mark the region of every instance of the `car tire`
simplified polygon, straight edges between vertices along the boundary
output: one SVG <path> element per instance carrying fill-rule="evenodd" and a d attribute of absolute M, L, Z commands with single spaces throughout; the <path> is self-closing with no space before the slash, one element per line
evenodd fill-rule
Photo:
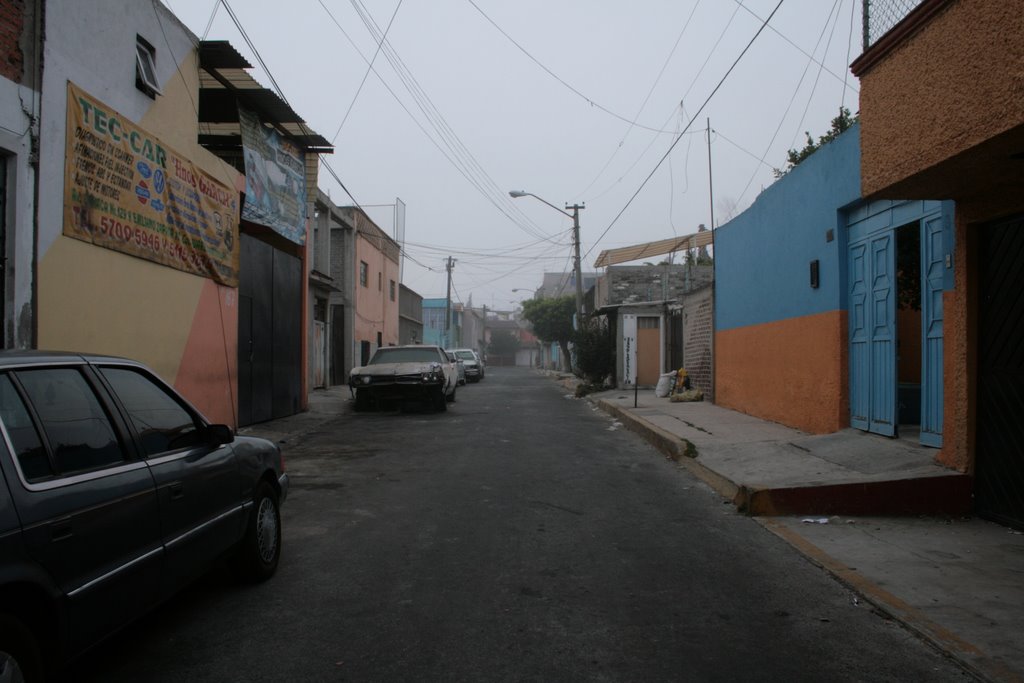
<path fill-rule="evenodd" d="M 0 680 L 17 682 L 32 683 L 43 680 L 42 661 L 36 639 L 32 631 L 19 620 L 8 615 L 0 614 Z"/>
<path fill-rule="evenodd" d="M 257 485 L 253 500 L 253 505 L 244 536 L 236 550 L 232 560 L 232 568 L 239 579 L 248 582 L 257 583 L 267 580 L 276 572 L 281 552 L 281 530 L 279 502 L 277 493 L 268 482 L 262 481 Z"/>
<path fill-rule="evenodd" d="M 439 412 L 443 412 L 447 411 L 447 407 L 448 401 L 447 396 L 443 389 L 439 389 L 434 401 L 436 410 Z"/>

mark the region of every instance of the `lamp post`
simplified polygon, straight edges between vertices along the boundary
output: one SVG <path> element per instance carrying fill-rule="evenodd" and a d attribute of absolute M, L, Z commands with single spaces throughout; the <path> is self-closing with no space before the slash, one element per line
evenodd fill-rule
<path fill-rule="evenodd" d="M 509 195 L 513 198 L 518 198 L 530 196 L 538 200 L 559 212 L 573 219 L 574 272 L 576 295 L 576 312 L 579 325 L 583 326 L 583 295 L 580 250 L 580 236 L 579 211 L 585 208 L 584 204 L 565 205 L 565 210 L 561 209 L 533 193 L 522 191 L 510 191 Z M 572 213 L 567 212 L 571 209 Z"/>

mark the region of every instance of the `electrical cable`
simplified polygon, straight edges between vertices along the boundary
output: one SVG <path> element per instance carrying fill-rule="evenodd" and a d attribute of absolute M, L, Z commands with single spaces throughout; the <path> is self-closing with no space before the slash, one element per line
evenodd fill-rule
<path fill-rule="evenodd" d="M 808 73 L 810 66 L 817 61 L 812 58 L 806 62 L 802 74 L 771 138 L 766 146 L 761 158 L 762 163 L 769 153 L 792 107 Z M 813 50 L 812 54 L 816 53 L 823 40 L 834 13 L 837 21 L 839 16 L 837 10 L 840 0 L 835 0 Z M 741 202 L 760 170 L 756 166 L 736 202 Z M 814 89 L 812 88 L 811 94 L 807 101 L 804 111 L 804 117 L 813 97 Z M 825 54 L 831 41 L 831 35 L 829 41 L 826 45 Z M 803 115 L 800 121 L 799 128 L 803 123 Z M 790 149 L 795 142 L 795 137 L 793 143 L 786 149 Z"/>
<path fill-rule="evenodd" d="M 639 108 L 616 147 L 604 165 L 587 187 L 583 191 L 576 194 L 576 196 L 584 196 L 603 174 L 622 148 L 622 147 L 646 106 L 680 43 L 697 9 L 702 1 L 698 0 L 687 18 L 670 52 L 666 58 L 656 78 L 652 84 Z"/>
<path fill-rule="evenodd" d="M 373 69 L 373 65 L 380 52 L 382 44 L 388 33 L 402 4 L 403 0 L 399 0 L 384 32 L 382 39 L 378 43 L 374 54 L 369 63 L 355 94 L 352 99 L 346 112 L 331 141 L 334 144 L 349 116 L 364 86 L 369 75 Z"/>
<path fill-rule="evenodd" d="M 693 122 L 704 110 L 760 35 L 781 6 L 785 0 L 779 0 L 772 12 L 749 41 L 691 119 L 686 128 L 688 129 Z M 583 258 L 587 257 L 617 222 L 629 207 L 682 138 L 687 129 L 684 129 L 683 133 L 678 134 L 666 152 L 619 212 L 598 238 L 594 244 L 586 253 Z"/>
<path fill-rule="evenodd" d="M 466 0 L 489 23 L 518 49 L 551 77 L 593 107 L 621 121 L 652 132 L 661 133 L 670 133 L 671 131 L 662 130 L 637 123 L 615 112 L 591 99 L 552 71 L 535 57 L 513 38 L 492 19 L 472 0 Z"/>
<path fill-rule="evenodd" d="M 805 56 L 813 60 L 828 73 L 839 81 L 843 83 L 844 89 L 848 87 L 858 93 L 859 89 L 851 85 L 848 86 L 846 76 L 849 70 L 844 70 L 844 76 L 841 77 L 826 66 L 821 62 L 817 62 L 814 57 L 792 40 L 773 27 L 769 27 L 771 31 L 776 34 Z M 747 12 L 759 21 L 762 21 L 761 17 L 755 12 L 745 5 L 742 0 L 733 0 L 738 4 Z M 849 64 L 851 60 L 847 59 L 846 63 Z M 851 20 L 851 34 L 852 32 L 852 18 Z M 854 0 L 854 7 L 855 9 L 856 0 Z"/>
<path fill-rule="evenodd" d="M 511 218 L 509 211 L 520 216 L 528 223 L 533 224 L 528 218 L 494 182 L 457 135 L 420 85 L 392 45 L 386 38 L 382 38 L 383 51 L 390 64 L 417 105 L 446 145 L 458 156 L 469 172 L 477 175 L 482 186 L 488 197 L 496 207 Z M 374 38 L 381 36 L 381 30 L 360 0 L 349 0 Z M 535 237 L 551 237 L 534 224 L 532 229 L 528 229 L 521 221 L 516 224 Z"/>
<path fill-rule="evenodd" d="M 372 68 L 374 74 L 395 100 L 425 136 L 463 177 L 486 199 L 517 227 L 533 237 L 544 234 L 539 228 L 527 227 L 533 222 L 524 216 L 525 223 L 513 216 L 495 200 L 495 196 L 487 192 L 477 179 L 470 177 L 470 171 L 464 168 L 452 155 L 454 151 L 450 154 L 441 145 L 426 129 L 388 83 L 383 78 L 376 69 Z M 317 1 L 338 29 L 365 63 L 370 64 L 370 60 L 366 58 L 338 20 L 322 0 Z M 330 167 L 322 157 L 320 162 Z M 498 196 L 503 198 L 504 194 L 499 192 Z M 380 41 L 383 46 L 387 41 Z"/>

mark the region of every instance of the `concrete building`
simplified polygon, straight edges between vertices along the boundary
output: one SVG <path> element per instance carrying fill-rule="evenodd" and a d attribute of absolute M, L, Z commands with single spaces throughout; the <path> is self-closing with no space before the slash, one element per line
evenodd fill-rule
<path fill-rule="evenodd" d="M 240 140 L 240 107 L 254 121 L 271 121 L 284 131 L 296 130 L 302 119 L 247 75 L 248 64 L 226 43 L 198 41 L 163 5 L 114 0 L 83 3 L 66 0 L 3 3 L 5 25 L 0 50 L 5 51 L 0 143 L 4 158 L 4 344 L 122 355 L 145 361 L 214 420 L 236 426 L 296 412 L 305 405 L 305 248 L 307 204 L 302 189 L 315 183 L 316 153 L 330 147 L 315 133 L 292 139 L 282 134 L 270 145 L 291 155 L 286 173 L 292 175 L 289 216 L 257 214 L 242 199 L 246 149 Z M 268 196 L 279 188 L 264 182 Z"/>
<path fill-rule="evenodd" d="M 931 320 L 923 337 L 924 351 L 939 359 L 934 370 L 945 389 L 931 411 L 942 426 L 940 463 L 974 474 L 974 507 L 980 515 L 1024 527 L 1024 393 L 1024 356 L 1019 352 L 1024 324 L 1024 271 L 1019 264 L 1024 245 L 1024 99 L 1020 96 L 1021 47 L 1024 43 L 1024 19 L 1019 4 L 991 0 L 925 0 L 884 35 L 877 38 L 851 66 L 861 81 L 861 179 L 864 196 L 881 204 L 899 197 L 918 199 L 933 197 L 956 201 L 955 218 L 950 233 L 928 234 L 921 245 L 935 255 L 922 261 L 923 280 L 936 283 L 922 294 L 923 313 Z"/>
<path fill-rule="evenodd" d="M 400 246 L 379 227 L 360 209 L 353 207 L 343 207 L 341 211 L 347 223 L 352 226 L 354 233 L 354 268 L 355 282 L 353 336 L 353 356 L 355 365 L 364 365 L 380 346 L 391 346 L 399 344 L 399 311 L 398 290 L 400 278 Z"/>
<path fill-rule="evenodd" d="M 403 345 L 423 343 L 424 333 L 422 296 L 401 283 L 399 290 L 399 343 Z"/>

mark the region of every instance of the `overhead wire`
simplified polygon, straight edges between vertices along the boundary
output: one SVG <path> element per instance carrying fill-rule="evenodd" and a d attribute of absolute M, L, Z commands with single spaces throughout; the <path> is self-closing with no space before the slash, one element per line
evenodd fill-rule
<path fill-rule="evenodd" d="M 584 196 L 603 174 L 622 148 L 627 138 L 632 131 L 661 79 L 668 65 L 675 53 L 697 9 L 700 5 L 701 0 L 697 0 L 676 39 L 657 76 L 648 91 L 644 99 L 619 142 L 608 159 L 594 178 L 583 191 L 575 196 Z"/>
<path fill-rule="evenodd" d="M 763 31 L 781 6 L 785 0 L 779 0 L 772 12 L 764 21 L 705 100 L 689 122 L 683 132 L 677 135 L 667 150 L 630 198 L 586 253 L 584 258 L 590 254 L 618 221 L 668 157 L 693 122 L 704 110 Z"/>
<path fill-rule="evenodd" d="M 434 129 L 437 140 L 424 126 L 375 68 L 371 66 L 372 71 L 400 106 L 429 140 L 456 169 L 483 197 L 520 229 L 533 237 L 544 238 L 550 237 L 516 206 L 508 202 L 504 192 L 498 189 L 457 137 L 453 139 L 449 133 L 453 133 L 409 71 L 363 6 L 352 3 L 363 23 L 379 43 L 393 69 L 415 102 L 430 126 Z M 370 60 L 366 58 L 338 20 L 322 0 L 317 1 L 362 59 L 369 65 Z"/>
<path fill-rule="evenodd" d="M 788 37 L 777 29 L 770 26 L 769 29 L 800 52 L 805 56 L 813 60 L 828 73 L 839 81 L 843 83 L 844 89 L 848 88 L 859 93 L 859 89 L 847 83 L 847 70 L 844 70 L 844 76 L 841 77 L 829 68 L 822 62 L 818 62 L 814 57 Z M 745 5 L 743 0 L 733 0 L 752 16 L 760 21 L 762 20 L 758 14 Z M 855 10 L 856 0 L 854 0 L 854 8 Z M 848 58 L 846 64 L 850 64 Z"/>
<path fill-rule="evenodd" d="M 760 159 L 762 163 L 770 152 L 781 129 L 785 122 L 803 84 L 812 63 L 816 63 L 814 59 L 808 59 L 795 88 L 774 132 L 763 152 Z M 837 8 L 841 0 L 835 0 L 816 43 L 812 54 L 816 53 L 823 40 L 834 15 L 838 18 Z M 736 202 L 741 202 L 761 169 L 756 166 Z M 813 88 L 804 111 L 805 116 L 814 92 Z M 831 40 L 831 35 L 829 41 L 826 45 L 826 53 Z M 801 117 L 800 127 L 803 123 L 803 117 Z M 792 148 L 792 144 L 786 149 Z"/>
<path fill-rule="evenodd" d="M 499 210 L 505 209 L 506 215 L 515 214 L 534 227 L 529 229 L 522 221 L 518 223 L 524 230 L 536 237 L 551 237 L 530 220 L 496 183 L 490 177 L 452 128 L 394 48 L 386 38 L 381 38 L 385 56 L 422 112 L 443 140 L 472 174 L 476 175 L 488 196 Z M 381 35 L 380 30 L 361 0 L 349 0 L 373 36 Z"/>
<path fill-rule="evenodd" d="M 559 76 L 534 56 L 491 18 L 472 0 L 466 1 L 489 23 L 527 57 L 558 82 L 593 107 L 619 120 L 649 131 L 660 133 L 671 133 L 671 131 L 663 130 L 636 123 L 599 103 L 586 95 Z"/>
<path fill-rule="evenodd" d="M 331 141 L 333 145 L 348 119 L 351 112 L 362 91 L 368 77 L 373 69 L 373 65 L 381 50 L 382 43 L 387 36 L 402 4 L 403 0 L 399 0 L 380 41 L 379 40 L 373 56 L 370 60 L 358 87 Z"/>

